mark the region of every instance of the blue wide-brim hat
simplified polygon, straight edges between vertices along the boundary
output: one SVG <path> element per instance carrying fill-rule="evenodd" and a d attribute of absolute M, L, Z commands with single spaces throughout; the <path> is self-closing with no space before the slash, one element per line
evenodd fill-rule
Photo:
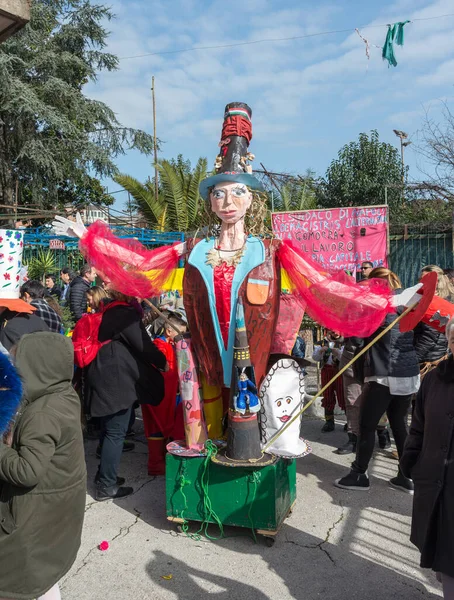
<path fill-rule="evenodd" d="M 210 188 L 222 182 L 242 183 L 252 190 L 265 191 L 262 184 L 250 171 L 246 163 L 254 158 L 248 154 L 248 147 L 252 137 L 252 111 L 246 103 L 232 102 L 225 107 L 220 146 L 221 150 L 217 159 L 217 173 L 203 180 L 199 186 L 199 193 L 204 199 L 208 198 Z"/>
<path fill-rule="evenodd" d="M 253 175 L 249 173 L 240 172 L 236 173 L 230 173 L 227 172 L 214 175 L 207 178 L 202 181 L 199 186 L 199 190 L 201 197 L 208 200 L 209 189 L 220 183 L 226 182 L 237 183 L 242 183 L 252 190 L 260 191 L 264 191 L 264 187 L 260 181 Z"/>

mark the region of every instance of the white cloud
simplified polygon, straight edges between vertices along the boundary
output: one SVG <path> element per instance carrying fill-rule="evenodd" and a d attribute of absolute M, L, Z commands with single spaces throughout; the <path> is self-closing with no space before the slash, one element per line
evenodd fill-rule
<path fill-rule="evenodd" d="M 422 107 L 419 109 L 399 112 L 389 116 L 387 119 L 387 121 L 392 127 L 399 128 L 411 126 L 415 129 L 414 124 L 418 127 L 424 114 L 424 110 Z"/>
<path fill-rule="evenodd" d="M 436 86 L 447 85 L 454 86 L 454 58 L 441 64 L 437 67 L 433 73 L 428 74 L 421 76 L 417 80 L 419 84 L 426 85 Z"/>
<path fill-rule="evenodd" d="M 372 96 L 364 96 L 366 97 L 359 98 L 347 104 L 346 110 L 354 112 L 358 112 L 363 110 L 371 106 L 377 99 Z"/>

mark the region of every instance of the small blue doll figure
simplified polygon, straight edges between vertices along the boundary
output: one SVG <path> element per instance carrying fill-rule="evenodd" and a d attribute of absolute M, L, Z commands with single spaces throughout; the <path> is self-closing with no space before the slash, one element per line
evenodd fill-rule
<path fill-rule="evenodd" d="M 260 404 L 257 395 L 257 389 L 253 382 L 249 379 L 245 372 L 242 372 L 239 378 L 238 387 L 239 394 L 235 398 L 235 410 L 241 414 L 245 414 L 247 407 L 250 413 L 257 413 L 260 409 Z"/>

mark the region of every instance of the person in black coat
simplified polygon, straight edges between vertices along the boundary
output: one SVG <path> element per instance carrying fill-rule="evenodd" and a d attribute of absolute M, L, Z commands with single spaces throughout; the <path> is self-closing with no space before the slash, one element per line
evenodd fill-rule
<path fill-rule="evenodd" d="M 419 364 L 436 362 L 446 355 L 447 351 L 448 343 L 445 335 L 426 324 L 421 322 L 415 329 L 415 335 L 414 344 Z M 449 301 L 452 302 L 454 290 L 448 278 L 441 268 L 434 265 L 430 265 L 423 268 L 421 272 L 421 279 L 426 273 L 433 272 L 437 272 L 437 282 L 436 295 Z"/>
<path fill-rule="evenodd" d="M 54 296 L 59 302 L 62 294 L 62 288 L 56 284 L 56 276 L 52 274 L 46 274 L 45 279 L 46 295 Z"/>
<path fill-rule="evenodd" d="M 166 357 L 158 350 L 149 337 L 142 322 L 142 312 L 138 303 L 134 300 L 116 292 L 108 291 L 116 302 L 107 306 L 103 315 L 98 336 L 100 342 L 109 342 L 102 346 L 93 362 L 88 365 L 86 375 L 86 389 L 92 417 L 101 417 L 101 458 L 97 478 L 96 500 L 124 497 L 133 493 L 133 488 L 120 486 L 123 482 L 116 477 L 132 408 L 135 402 L 158 405 L 164 396 L 164 383 L 161 371 L 167 369 Z"/>
<path fill-rule="evenodd" d="M 407 416 L 413 394 L 418 391 L 420 382 L 419 367 L 413 344 L 413 331 L 401 333 L 398 322 L 393 328 L 372 346 L 365 356 L 364 365 L 364 385 L 362 396 L 359 437 L 356 450 L 356 458 L 348 475 L 336 481 L 335 485 L 343 489 L 367 491 L 370 487 L 367 471 L 374 447 L 376 429 L 382 415 L 386 412 L 390 423 L 399 457 L 402 455 L 407 434 Z M 400 291 L 401 283 L 397 275 L 382 266 L 372 270 L 370 278 L 385 279 L 390 287 L 395 293 Z M 413 494 L 413 483 L 399 471 L 398 475 L 389 481 L 391 486 Z M 366 345 L 378 334 L 390 325 L 396 318 L 394 314 L 389 314 L 379 329 L 369 338 L 364 341 Z M 403 312 L 403 308 L 399 306 L 397 313 Z"/>
<path fill-rule="evenodd" d="M 49 331 L 49 328 L 41 318 L 32 313 L 18 312 L 0 306 L 0 344 L 9 352 L 14 345 L 17 344 L 23 335 L 40 331 Z"/>
<path fill-rule="evenodd" d="M 60 299 L 61 306 L 66 306 L 68 302 L 69 297 L 69 293 L 70 283 L 75 279 L 76 275 L 74 271 L 68 267 L 66 267 L 61 270 L 60 274 L 60 278 L 63 284 L 61 288 L 62 291 Z"/>
<path fill-rule="evenodd" d="M 73 279 L 70 284 L 66 302 L 69 306 L 76 323 L 87 311 L 87 292 L 95 280 L 97 275 L 96 270 L 86 263 L 80 270 L 80 275 Z"/>
<path fill-rule="evenodd" d="M 453 508 L 454 488 L 454 361 L 452 355 L 425 376 L 417 397 L 410 430 L 400 462 L 401 470 L 406 477 L 413 479 L 415 489 L 414 494 L 411 540 L 421 552 L 421 566 L 441 573 L 445 599 L 454 599 L 454 512 Z M 454 352 L 454 319 L 448 323 L 446 331 L 451 352 Z"/>

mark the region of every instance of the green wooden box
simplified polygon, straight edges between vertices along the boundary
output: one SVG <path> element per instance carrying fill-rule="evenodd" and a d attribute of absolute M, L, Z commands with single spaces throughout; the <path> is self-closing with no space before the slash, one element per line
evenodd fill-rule
<path fill-rule="evenodd" d="M 259 469 L 223 466 L 210 461 L 207 465 L 208 491 L 212 508 L 223 524 L 255 529 L 261 532 L 276 533 L 296 500 L 296 460 L 279 459 L 273 464 Z M 168 453 L 166 460 L 166 502 L 167 518 L 172 521 L 181 522 L 185 519 L 189 521 L 214 521 L 205 518 L 204 497 L 202 486 L 205 458 L 201 457 L 190 458 L 178 456 Z"/>

